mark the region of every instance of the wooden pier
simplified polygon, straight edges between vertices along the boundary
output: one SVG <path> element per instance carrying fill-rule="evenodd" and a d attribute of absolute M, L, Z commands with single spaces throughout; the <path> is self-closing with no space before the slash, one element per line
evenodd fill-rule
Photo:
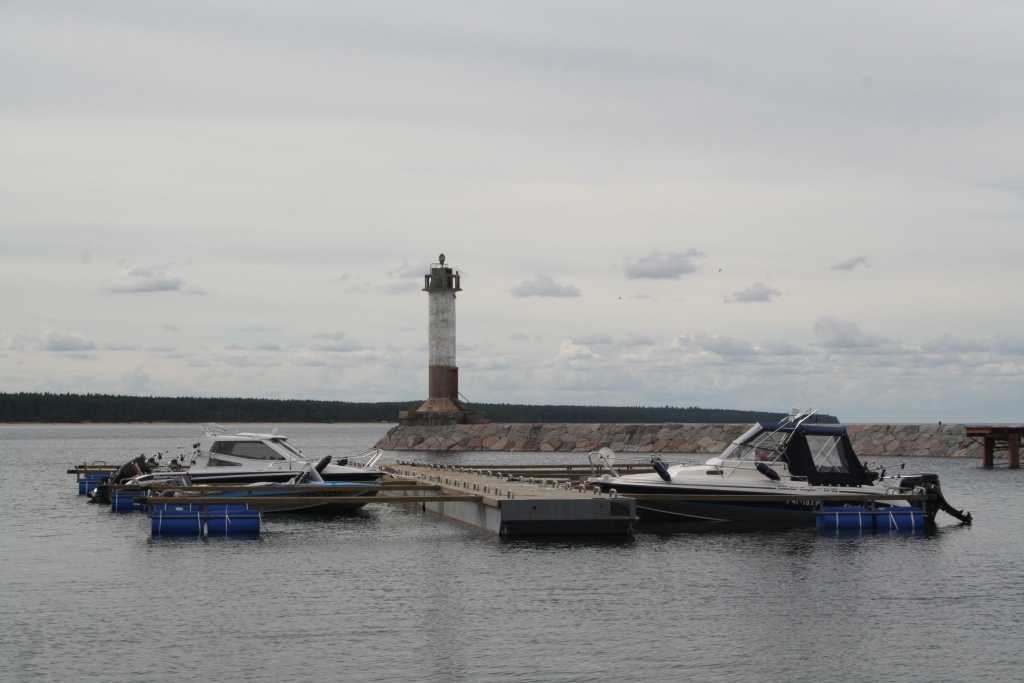
<path fill-rule="evenodd" d="M 995 453 L 998 449 L 1007 451 L 1008 466 L 1011 469 L 1018 469 L 1020 465 L 1020 449 L 1021 437 L 1024 432 L 1024 426 L 1020 425 L 1005 426 L 970 426 L 965 428 L 966 435 L 976 439 L 981 437 L 983 445 L 983 467 L 988 468 L 994 468 Z"/>

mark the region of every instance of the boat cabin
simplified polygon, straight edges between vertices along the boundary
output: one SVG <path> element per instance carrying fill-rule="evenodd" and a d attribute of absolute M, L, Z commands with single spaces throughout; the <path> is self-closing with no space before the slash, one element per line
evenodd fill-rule
<path fill-rule="evenodd" d="M 792 478 L 805 480 L 812 485 L 843 486 L 858 486 L 871 483 L 871 476 L 856 457 L 845 427 L 814 424 L 800 424 L 795 426 L 791 423 L 771 424 L 758 423 L 730 445 L 719 458 L 722 468 L 735 467 L 750 462 L 787 469 Z"/>

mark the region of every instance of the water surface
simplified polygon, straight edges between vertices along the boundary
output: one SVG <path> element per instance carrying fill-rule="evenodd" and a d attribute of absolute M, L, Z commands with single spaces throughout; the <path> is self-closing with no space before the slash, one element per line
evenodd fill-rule
<path fill-rule="evenodd" d="M 976 460 L 909 460 L 908 469 L 938 472 L 950 502 L 975 512 L 975 525 L 965 528 L 940 513 L 938 530 L 928 535 L 827 536 L 810 529 L 756 532 L 715 529 L 640 531 L 632 540 L 510 541 L 404 506 L 371 506 L 350 517 L 272 518 L 260 540 L 152 540 L 147 517 L 139 513 L 115 514 L 84 502 L 66 469 L 74 463 L 99 459 L 121 463 L 140 453 L 186 450 L 201 434 L 195 425 L 0 426 L 0 681 L 271 681 L 294 680 L 397 681 L 1005 681 L 1019 678 L 1022 662 L 1019 645 L 1024 597 L 1020 578 L 1024 545 L 1024 471 L 983 470 Z M 281 425 L 282 431 L 310 457 L 349 455 L 373 445 L 388 425 Z M 395 457 L 467 462 L 565 461 L 567 454 L 476 453 L 436 455 L 402 453 Z M 242 431 L 268 431 L 270 426 L 244 425 Z"/>

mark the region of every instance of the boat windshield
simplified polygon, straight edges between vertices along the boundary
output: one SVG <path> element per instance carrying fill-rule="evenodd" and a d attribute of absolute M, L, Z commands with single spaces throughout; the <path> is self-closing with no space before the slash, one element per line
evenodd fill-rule
<path fill-rule="evenodd" d="M 278 445 L 283 447 L 289 451 L 297 455 L 301 455 L 301 452 L 285 440 L 283 439 L 273 439 L 272 442 Z"/>
<path fill-rule="evenodd" d="M 723 461 L 732 461 L 751 460 L 772 463 L 780 460 L 786 463 L 785 449 L 792 432 L 780 430 L 773 431 L 765 430 L 759 425 L 749 431 L 726 450 L 721 457 Z M 749 435 L 754 431 L 754 437 Z M 758 434 L 756 430 L 763 430 Z"/>
<path fill-rule="evenodd" d="M 278 453 L 268 445 L 260 441 L 217 441 L 211 447 L 210 452 L 220 454 L 255 460 L 285 460 L 286 458 Z"/>

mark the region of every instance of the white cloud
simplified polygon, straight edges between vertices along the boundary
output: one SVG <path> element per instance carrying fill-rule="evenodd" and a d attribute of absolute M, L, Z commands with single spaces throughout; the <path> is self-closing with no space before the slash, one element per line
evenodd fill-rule
<path fill-rule="evenodd" d="M 818 345 L 832 350 L 871 350 L 875 349 L 896 350 L 899 346 L 897 342 L 887 337 L 865 334 L 855 322 L 840 320 L 830 315 L 820 317 L 814 324 L 814 331 L 818 338 Z"/>
<path fill-rule="evenodd" d="M 21 335 L 13 335 L 0 333 L 0 349 L 7 350 L 24 350 L 28 345 L 26 338 Z"/>
<path fill-rule="evenodd" d="M 112 274 L 102 286 L 104 290 L 120 293 L 158 292 L 165 291 L 177 291 L 181 289 L 184 282 L 180 277 L 170 275 L 166 273 L 164 268 L 156 266 L 146 267 L 130 266 Z"/>
<path fill-rule="evenodd" d="M 751 344 L 744 340 L 737 340 L 727 336 L 719 335 L 708 336 L 708 335 L 701 333 L 693 335 L 693 341 L 696 346 L 702 350 L 712 352 L 724 357 L 735 356 L 755 356 L 757 352 Z"/>
<path fill-rule="evenodd" d="M 416 282 L 403 281 L 386 285 L 383 288 L 384 293 L 391 295 L 395 295 L 420 291 L 421 287 L 420 283 Z"/>
<path fill-rule="evenodd" d="M 803 355 L 809 352 L 807 350 L 789 342 L 784 341 L 778 342 L 770 342 L 764 341 L 759 346 L 760 352 L 766 355 L 777 356 L 788 356 Z"/>
<path fill-rule="evenodd" d="M 403 279 L 413 279 L 422 280 L 423 276 L 429 273 L 429 267 L 425 265 L 410 264 L 404 259 L 401 265 L 387 273 L 389 277 Z"/>
<path fill-rule="evenodd" d="M 560 345 L 557 359 L 567 361 L 582 361 L 601 358 L 585 345 L 576 344 L 571 339 L 566 339 Z"/>
<path fill-rule="evenodd" d="M 521 333 L 513 333 L 507 338 L 511 341 L 518 341 L 525 340 L 529 338 L 527 334 Z"/>
<path fill-rule="evenodd" d="M 574 336 L 571 340 L 573 344 L 587 346 L 612 344 L 614 340 L 610 335 L 603 333 L 590 333 L 585 335 Z"/>
<path fill-rule="evenodd" d="M 366 347 L 362 344 L 356 341 L 347 338 L 347 333 L 343 331 L 329 331 L 315 334 L 313 343 L 310 346 L 310 350 L 319 352 L 336 353 L 349 353 L 361 351 L 365 351 Z"/>
<path fill-rule="evenodd" d="M 62 330 L 47 329 L 43 334 L 41 348 L 47 351 L 62 353 L 67 352 L 76 352 L 92 350 L 96 347 L 94 342 L 85 338 L 80 332 L 69 332 Z"/>
<path fill-rule="evenodd" d="M 643 335 L 630 335 L 620 343 L 622 346 L 626 347 L 649 346 L 654 345 L 655 341 L 651 337 Z"/>
<path fill-rule="evenodd" d="M 581 292 L 577 287 L 570 285 L 562 285 L 554 281 L 552 277 L 544 275 L 538 275 L 533 281 L 528 280 L 509 290 L 514 297 L 550 297 L 569 298 L 581 296 Z"/>
<path fill-rule="evenodd" d="M 726 297 L 726 302 L 735 303 L 751 303 L 760 302 L 765 303 L 770 302 L 782 295 L 782 292 L 773 288 L 765 286 L 762 282 L 757 282 L 744 289 L 733 293 L 731 297 Z"/>
<path fill-rule="evenodd" d="M 141 350 L 141 346 L 122 343 L 105 343 L 101 345 L 102 350 L 119 351 L 137 351 Z"/>
<path fill-rule="evenodd" d="M 647 254 L 638 258 L 635 263 L 626 257 L 623 270 L 628 279 L 678 279 L 682 276 L 696 271 L 698 267 L 693 259 L 706 257 L 707 255 L 695 249 L 690 249 L 683 252 L 667 252 L 663 254 L 658 249 L 654 249 Z"/>
<path fill-rule="evenodd" d="M 830 267 L 830 270 L 836 270 L 851 271 L 860 266 L 869 266 L 867 256 L 856 256 L 835 264 Z"/>
<path fill-rule="evenodd" d="M 232 343 L 228 343 L 223 347 L 227 350 L 242 350 L 265 351 L 281 351 L 282 347 L 278 344 L 269 342 L 261 342 L 239 343 L 236 342 Z"/>

